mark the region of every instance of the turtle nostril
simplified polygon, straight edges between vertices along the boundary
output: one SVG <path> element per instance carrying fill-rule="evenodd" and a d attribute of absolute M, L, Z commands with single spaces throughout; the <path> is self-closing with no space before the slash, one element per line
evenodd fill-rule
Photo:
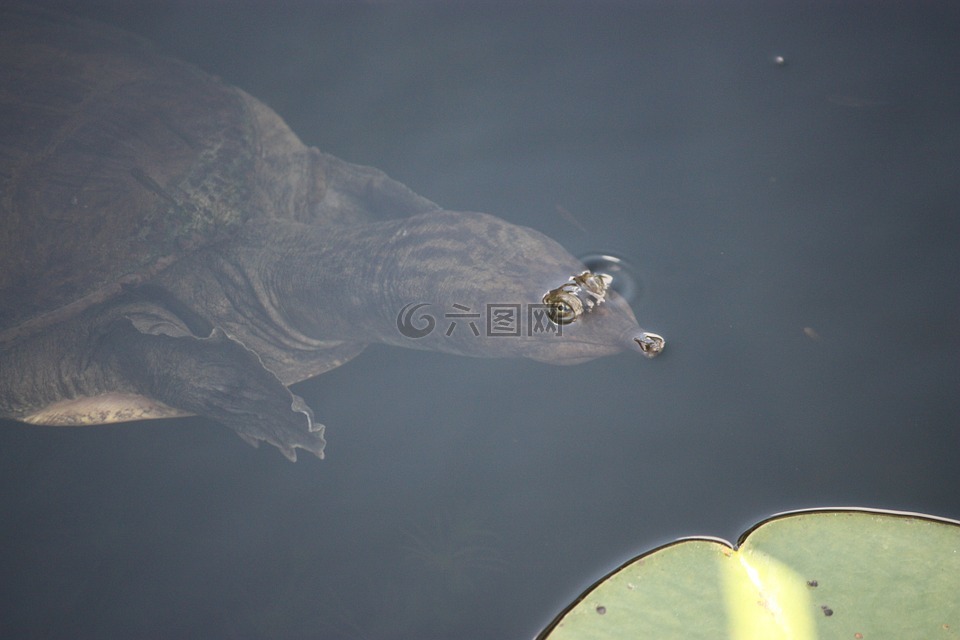
<path fill-rule="evenodd" d="M 646 357 L 651 358 L 655 357 L 661 353 L 665 345 L 665 340 L 660 335 L 648 332 L 642 332 L 640 336 L 633 339 L 638 345 L 641 351 Z"/>

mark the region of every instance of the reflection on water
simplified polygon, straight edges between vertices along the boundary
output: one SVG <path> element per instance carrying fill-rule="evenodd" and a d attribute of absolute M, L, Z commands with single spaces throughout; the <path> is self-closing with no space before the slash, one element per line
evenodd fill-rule
<path fill-rule="evenodd" d="M 444 637 L 454 633 L 461 627 L 463 619 L 483 594 L 490 591 L 496 584 L 509 579 L 507 563 L 500 549 L 500 535 L 481 517 L 465 511 L 435 513 L 425 521 L 407 523 L 401 527 L 398 548 L 403 579 L 401 583 L 410 587 L 398 595 L 405 602 L 402 610 L 412 629 L 423 632 L 425 620 L 429 621 L 431 633 Z"/>
<path fill-rule="evenodd" d="M 414 572 L 419 573 L 439 587 L 458 593 L 468 592 L 476 588 L 492 574 L 505 572 L 507 566 L 498 548 L 499 536 L 472 517 L 451 517 L 447 515 L 436 515 L 428 523 L 415 523 L 401 529 L 402 543 L 399 548 L 403 557 L 408 561 Z"/>

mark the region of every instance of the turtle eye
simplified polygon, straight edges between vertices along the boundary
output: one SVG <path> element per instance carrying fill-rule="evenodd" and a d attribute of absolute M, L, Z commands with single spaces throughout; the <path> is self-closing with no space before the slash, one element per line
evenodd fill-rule
<path fill-rule="evenodd" d="M 604 301 L 606 292 L 613 278 L 606 274 L 594 274 L 588 271 L 583 271 L 580 275 L 571 277 L 569 281 L 544 295 L 542 301 L 547 307 L 547 314 L 551 321 L 559 325 L 569 324 Z"/>
<path fill-rule="evenodd" d="M 583 312 L 583 303 L 575 294 L 559 289 L 553 290 L 544 296 L 543 303 L 547 305 L 547 314 L 551 321 L 559 325 L 565 325 L 574 322 Z"/>

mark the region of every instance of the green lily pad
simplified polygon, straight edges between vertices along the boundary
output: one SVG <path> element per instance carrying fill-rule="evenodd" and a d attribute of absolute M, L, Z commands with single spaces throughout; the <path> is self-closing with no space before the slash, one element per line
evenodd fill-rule
<path fill-rule="evenodd" d="M 858 509 L 820 509 L 775 515 L 743 533 L 736 546 L 716 538 L 689 538 L 670 543 L 635 558 L 594 584 L 538 636 L 538 640 L 619 640 L 641 638 L 780 640 L 915 638 L 944 640 L 960 638 L 960 522 L 920 514 Z"/>

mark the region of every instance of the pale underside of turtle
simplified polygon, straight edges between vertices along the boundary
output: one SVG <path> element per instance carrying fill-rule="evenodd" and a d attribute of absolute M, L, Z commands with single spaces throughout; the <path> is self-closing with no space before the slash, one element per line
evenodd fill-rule
<path fill-rule="evenodd" d="M 228 426 L 253 445 L 266 440 L 294 461 L 298 447 L 323 457 L 323 429 L 310 410 L 287 386 L 337 367 L 374 342 L 475 356 L 523 356 L 554 363 L 574 363 L 628 349 L 654 354 L 662 347 L 641 331 L 628 305 L 612 291 L 587 299 L 590 313 L 557 331 L 531 332 L 521 316 L 585 269 L 579 261 L 545 235 L 486 214 L 446 211 L 373 168 L 351 164 L 303 145 L 277 114 L 249 95 L 185 63 L 163 57 L 138 37 L 105 26 L 32 10 L 4 10 L 0 20 L 0 416 L 37 424 L 82 425 L 200 414 Z M 401 311 L 413 303 L 428 305 L 434 316 L 458 309 L 483 314 L 496 305 L 517 305 L 520 336 L 434 331 L 416 339 L 400 329 Z"/>

